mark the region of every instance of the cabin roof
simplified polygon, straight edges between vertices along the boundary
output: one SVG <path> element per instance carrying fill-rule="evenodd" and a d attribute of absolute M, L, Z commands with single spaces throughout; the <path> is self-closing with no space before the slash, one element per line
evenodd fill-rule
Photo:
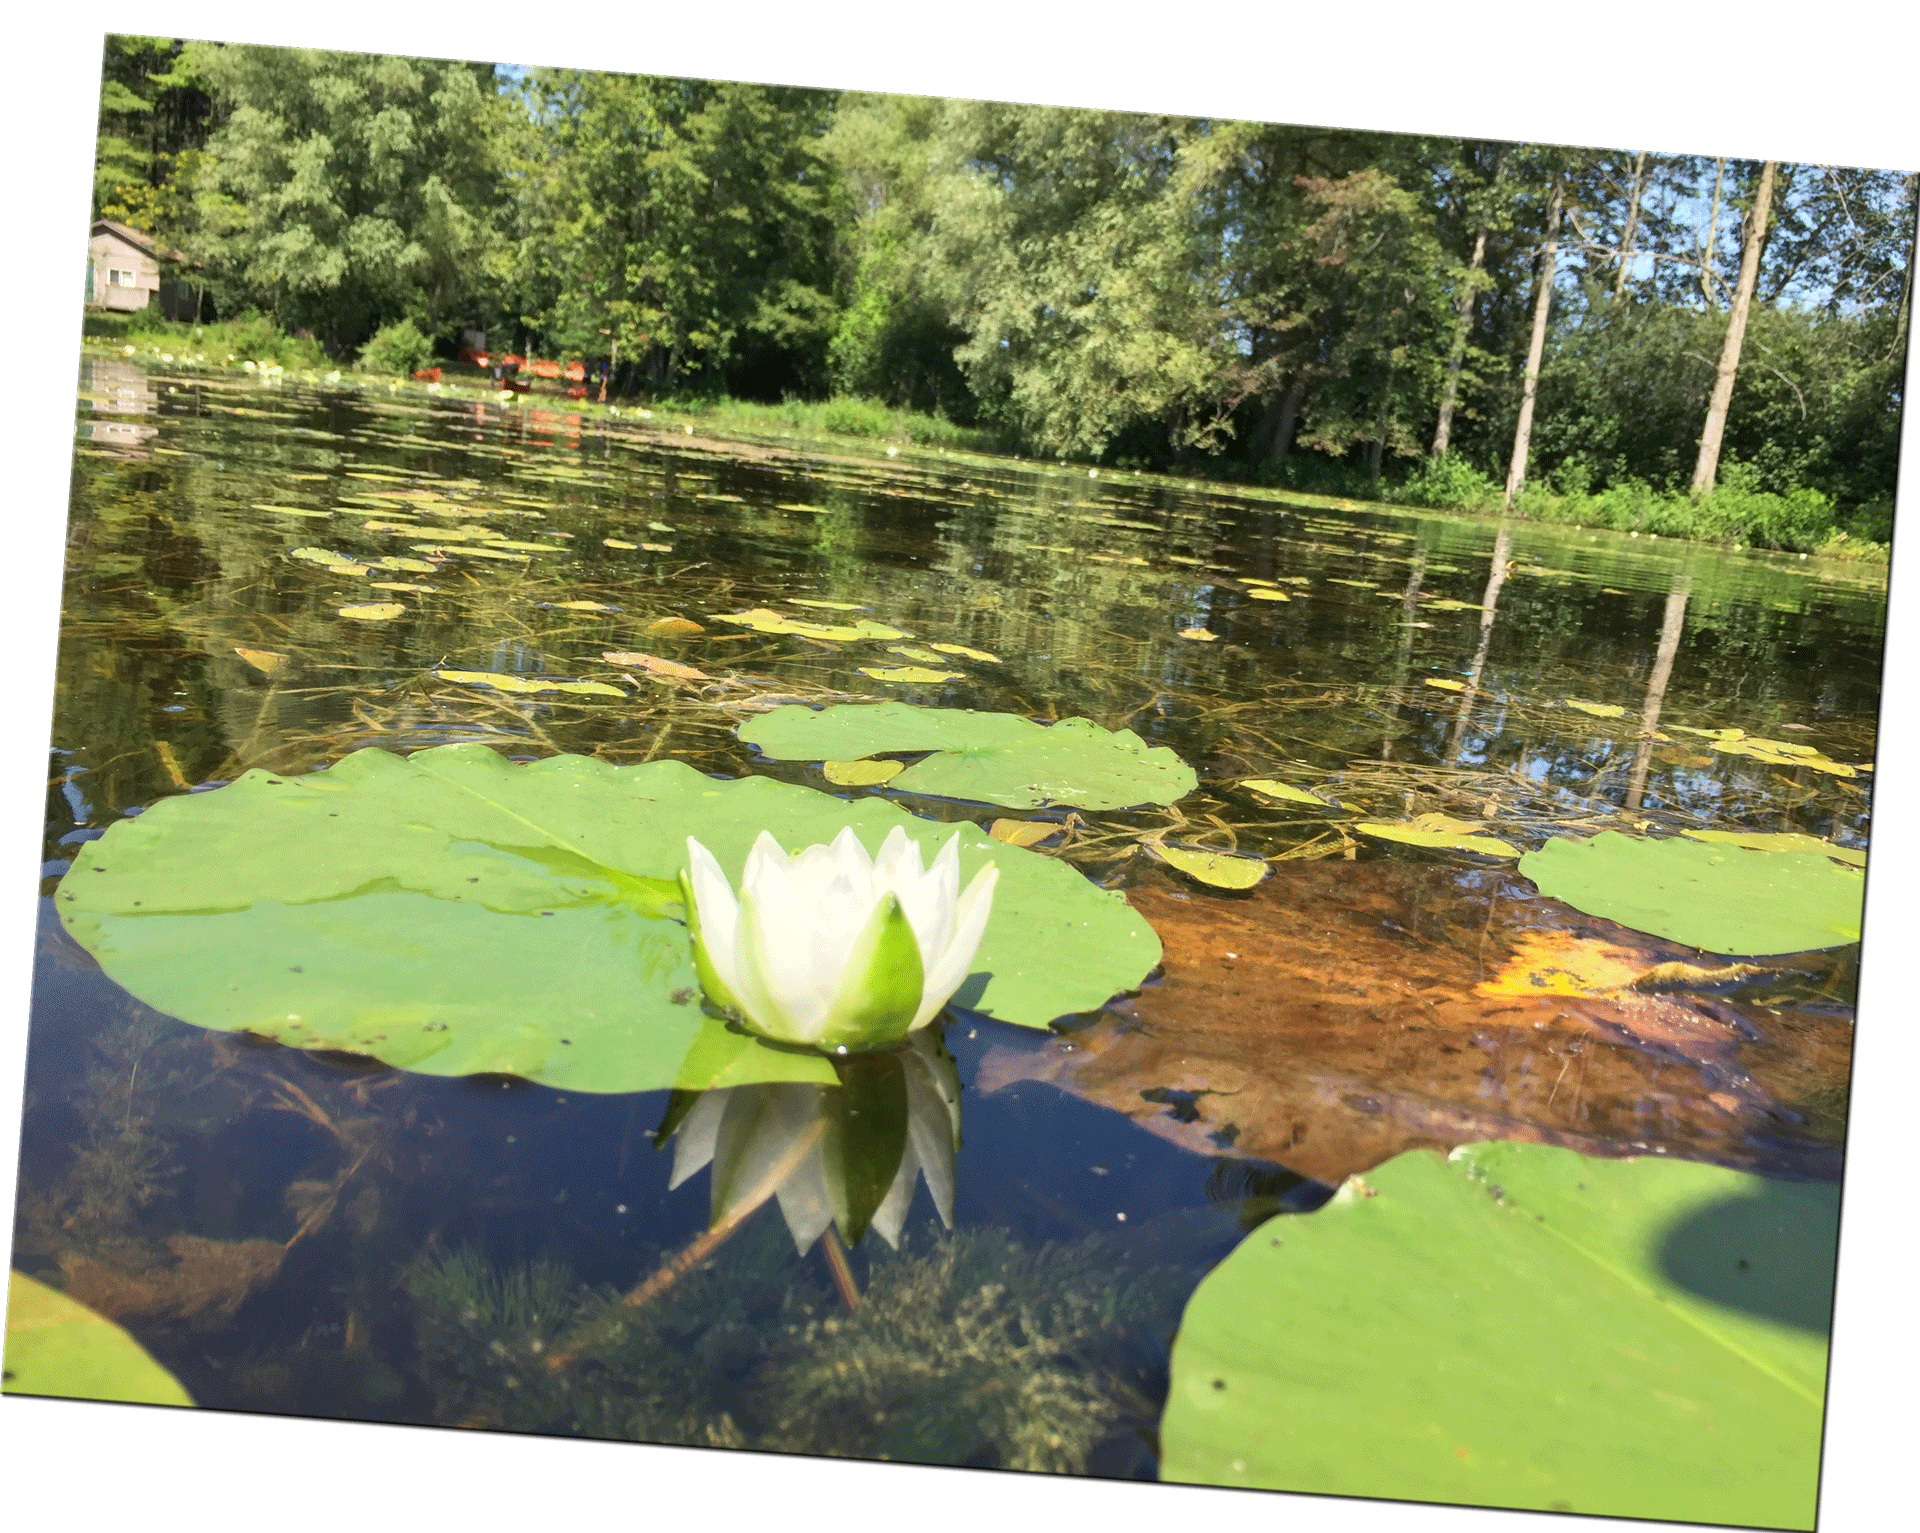
<path fill-rule="evenodd" d="M 98 219 L 92 225 L 90 233 L 95 236 L 104 233 L 110 234 L 156 260 L 180 261 L 185 259 L 181 252 L 159 249 L 150 235 L 122 223 L 106 219 Z"/>

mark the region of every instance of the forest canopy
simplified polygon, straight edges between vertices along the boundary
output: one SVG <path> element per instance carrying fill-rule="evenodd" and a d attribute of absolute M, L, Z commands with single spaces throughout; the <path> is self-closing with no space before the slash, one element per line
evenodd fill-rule
<path fill-rule="evenodd" d="M 497 348 L 607 367 L 618 397 L 867 398 L 991 430 L 1017 451 L 1448 504 L 1539 494 L 1628 497 L 1731 487 L 1884 540 L 1891 523 L 1911 292 L 1917 177 L 1884 170 L 1413 136 L 1247 122 L 116 36 L 106 42 L 93 208 L 180 252 L 199 317 L 258 313 L 350 360 L 389 326 L 414 326 L 447 358 L 476 330 Z"/>

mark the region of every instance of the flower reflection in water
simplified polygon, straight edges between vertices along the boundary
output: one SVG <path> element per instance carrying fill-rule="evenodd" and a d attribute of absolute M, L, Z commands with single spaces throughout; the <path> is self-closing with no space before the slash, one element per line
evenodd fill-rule
<path fill-rule="evenodd" d="M 960 1143 L 959 1074 L 936 1029 L 919 1029 L 902 1049 L 835 1058 L 838 1086 L 799 1082 L 765 1083 L 709 1090 L 692 1099 L 668 1130 L 674 1135 L 673 1188 L 711 1164 L 713 1227 L 735 1223 L 769 1196 L 776 1197 L 797 1249 L 804 1255 L 833 1222 L 848 1245 L 856 1244 L 870 1225 L 895 1248 L 919 1178 L 923 1176 L 943 1224 L 952 1225 L 955 1153 Z"/>

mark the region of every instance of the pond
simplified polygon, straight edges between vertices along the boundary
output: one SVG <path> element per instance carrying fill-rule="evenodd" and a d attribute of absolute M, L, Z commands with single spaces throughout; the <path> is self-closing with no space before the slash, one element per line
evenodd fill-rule
<path fill-rule="evenodd" d="M 1687 942 L 1632 932 L 1538 895 L 1513 855 L 1604 831 L 1798 833 L 1852 854 L 1867 845 L 1884 608 L 1880 573 L 1814 561 L 926 449 L 769 435 L 727 442 L 664 415 L 163 371 L 95 357 L 82 370 L 14 1266 L 122 1324 L 201 1406 L 1139 1478 L 1160 1476 L 1174 1336 L 1197 1285 L 1269 1219 L 1300 1224 L 1406 1152 L 1506 1140 L 1610 1160 L 1658 1156 L 1830 1189 L 1840 1174 L 1858 943 L 1709 963 Z M 1165 948 L 1158 966 L 1036 1029 L 958 1003 L 886 1082 L 835 1096 L 911 1117 L 884 1157 L 845 1122 L 828 1141 L 876 1187 L 868 1199 L 743 1184 L 691 1090 L 570 1087 L 551 1064 L 447 1074 L 175 1019 L 114 982 L 56 916 L 61 881 L 116 822 L 238 779 L 294 781 L 367 748 L 399 755 L 456 744 L 528 763 L 571 754 L 621 768 L 676 760 L 715 780 L 758 777 L 980 830 L 1123 896 Z M 1198 786 L 1163 804 L 1113 809 L 923 793 L 743 741 L 785 710 L 880 700 L 1128 730 L 1194 769 Z M 266 833 L 220 854 L 266 867 L 315 855 Z M 525 971 L 504 978 L 533 1015 L 567 976 Z M 740 1085 L 770 1122 L 816 1086 Z M 247 963 L 301 973 L 266 939 Z M 1596 953 L 1630 978 L 1594 978 Z"/>

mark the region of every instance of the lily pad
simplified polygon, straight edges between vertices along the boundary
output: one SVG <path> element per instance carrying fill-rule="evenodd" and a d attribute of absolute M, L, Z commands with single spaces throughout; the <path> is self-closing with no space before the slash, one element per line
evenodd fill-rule
<path fill-rule="evenodd" d="M 903 683 L 932 684 L 955 679 L 963 679 L 963 674 L 947 671 L 937 671 L 921 666 L 876 666 L 858 668 L 860 673 L 879 680 Z"/>
<path fill-rule="evenodd" d="M 1070 719 L 1047 727 L 1016 715 L 884 703 L 836 705 L 817 711 L 800 704 L 781 707 L 740 726 L 739 737 L 775 760 L 851 760 L 884 752 L 934 751 L 895 778 L 892 786 L 904 792 L 1030 809 L 1056 803 L 1100 810 L 1173 802 L 1194 790 L 1198 778 L 1170 749 L 1149 747 L 1129 730 L 1109 732 L 1085 719 Z"/>
<path fill-rule="evenodd" d="M 844 602 L 814 599 L 789 598 L 791 604 L 803 607 L 839 611 L 856 611 L 861 610 L 860 604 Z"/>
<path fill-rule="evenodd" d="M 1063 827 L 1058 823 L 1044 820 L 1032 821 L 996 817 L 989 825 L 988 831 L 993 838 L 1013 846 L 1026 847 L 1032 846 L 1062 832 Z"/>
<path fill-rule="evenodd" d="M 676 879 L 694 835 L 737 877 L 753 838 L 768 829 L 790 850 L 828 841 L 850 825 L 872 853 L 894 825 L 904 827 L 930 859 L 956 829 L 909 815 L 880 797 L 850 800 L 765 778 L 715 780 L 675 760 L 619 768 L 572 755 L 516 766 L 482 745 L 453 745 L 401 757 L 368 748 L 305 778 L 250 771 L 218 791 L 172 797 L 114 826 L 75 863 L 55 902 L 69 931 L 118 983 L 155 1008 L 205 1028 L 246 1032 L 302 1047 L 344 1049 L 427 1074 L 509 1073 L 569 1091 L 630 1092 L 671 1086 L 703 1020 Z M 1161 957 L 1156 935 L 1124 902 L 1055 860 L 1007 846 L 966 825 L 959 828 L 962 883 L 990 860 L 1001 869 L 990 924 L 956 1005 L 1033 1028 L 1098 1005 L 1137 982 Z"/>
<path fill-rule="evenodd" d="M 1789 851 L 1817 853 L 1856 867 L 1865 867 L 1867 856 L 1866 850 L 1841 847 L 1832 842 L 1801 833 L 1772 833 L 1739 831 L 1685 830 L 1681 834 L 1695 840 L 1732 845 L 1751 850 L 1768 851 Z"/>
<path fill-rule="evenodd" d="M 1516 857 L 1519 850 L 1500 838 L 1479 833 L 1485 828 L 1477 822 L 1458 821 L 1441 814 L 1425 814 L 1403 823 L 1360 822 L 1352 828 L 1373 837 L 1424 847 L 1460 850 L 1500 857 Z"/>
<path fill-rule="evenodd" d="M 340 616 L 357 620 L 373 622 L 393 620 L 403 615 L 407 609 L 401 603 L 393 602 L 350 604 L 337 609 Z"/>
<path fill-rule="evenodd" d="M 1271 588 L 1261 587 L 1251 589 L 1246 594 L 1253 600 L 1284 602 L 1291 600 L 1287 593 Z"/>
<path fill-rule="evenodd" d="M 1545 894 L 1615 923 L 1717 953 L 1755 955 L 1813 950 L 1860 941 L 1865 877 L 1822 854 L 1800 851 L 1756 851 L 1725 843 L 1687 838 L 1643 839 L 1605 830 L 1590 839 L 1554 839 L 1521 859 L 1518 870 Z"/>
<path fill-rule="evenodd" d="M 1212 887 L 1239 890 L 1249 889 L 1260 883 L 1270 872 L 1269 864 L 1261 858 L 1206 848 L 1161 844 L 1153 844 L 1151 850 L 1176 870 Z"/>
<path fill-rule="evenodd" d="M 1267 779 L 1249 779 L 1242 782 L 1240 786 L 1253 790 L 1267 797 L 1319 807 L 1331 807 L 1326 800 L 1311 792 L 1293 787 L 1277 780 Z"/>
<path fill-rule="evenodd" d="M 938 652 L 970 659 L 984 663 L 1000 663 L 1000 656 L 963 645 L 951 643 L 931 643 L 928 648 Z"/>
<path fill-rule="evenodd" d="M 872 786 L 889 781 L 903 769 L 904 763 L 893 760 L 856 760 L 852 761 L 828 761 L 823 763 L 823 772 L 828 781 L 838 786 Z"/>
<path fill-rule="evenodd" d="M 1597 718 L 1616 718 L 1624 716 L 1626 710 L 1622 705 L 1596 703 L 1572 698 L 1564 698 L 1564 703 L 1568 707 Z"/>
<path fill-rule="evenodd" d="M 861 639 L 889 641 L 912 638 L 908 632 L 868 619 L 862 619 L 854 624 L 820 624 L 786 617 L 768 608 L 752 608 L 738 613 L 714 615 L 717 620 L 746 627 L 756 632 L 793 634 L 804 637 L 834 642 L 850 642 Z"/>
<path fill-rule="evenodd" d="M 234 652 L 255 669 L 270 675 L 286 662 L 288 657 L 283 653 L 235 647 Z"/>
<path fill-rule="evenodd" d="M 1430 687 L 1453 692 L 1459 692 L 1464 691 L 1465 683 L 1461 681 L 1452 679 L 1427 677 L 1423 679 L 1423 684 Z"/>
<path fill-rule="evenodd" d="M 1774 1181 L 1713 1166 L 1661 1159 L 1593 1160 L 1556 1146 L 1469 1145 L 1446 1159 L 1423 1149 L 1400 1154 L 1313 1214 L 1268 1221 L 1203 1281 L 1188 1304 L 1174 1347 L 1168 1405 L 1161 1425 L 1162 1475 L 1167 1481 L 1806 1530 L 1814 1525 L 1838 1211 L 1837 1186 Z"/>
<path fill-rule="evenodd" d="M 184 1387 L 121 1327 L 69 1297 L 15 1270 L 9 1274 L 5 1354 L 5 1393 L 191 1407 L 194 1403 Z"/>
<path fill-rule="evenodd" d="M 602 652 L 602 659 L 609 664 L 642 669 L 650 673 L 685 680 L 708 680 L 706 674 L 693 667 L 642 652 Z"/>
<path fill-rule="evenodd" d="M 1203 628 L 1187 628 L 1179 631 L 1177 636 L 1183 639 L 1202 642 L 1213 642 L 1217 640 L 1218 636 Z"/>
<path fill-rule="evenodd" d="M 622 550 L 636 550 L 640 546 L 635 542 L 608 537 L 602 539 L 603 546 L 611 549 Z"/>

